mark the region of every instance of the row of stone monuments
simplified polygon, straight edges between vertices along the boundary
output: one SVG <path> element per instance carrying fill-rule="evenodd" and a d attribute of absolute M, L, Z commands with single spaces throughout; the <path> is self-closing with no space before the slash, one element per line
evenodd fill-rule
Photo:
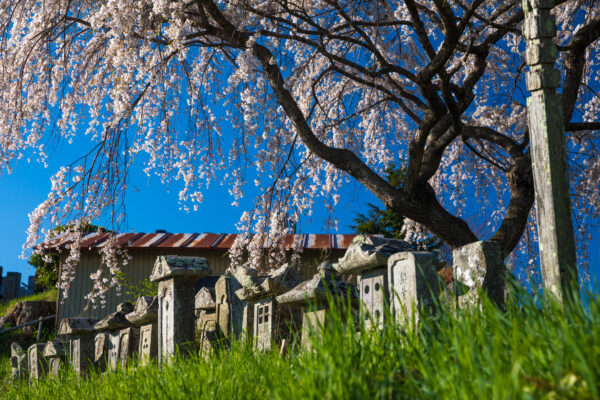
<path fill-rule="evenodd" d="M 418 322 L 420 312 L 429 312 L 439 304 L 442 284 L 437 272 L 441 264 L 435 253 L 414 251 L 405 241 L 373 237 L 358 236 L 338 263 L 323 262 L 312 279 L 304 282 L 292 267 L 287 264 L 267 274 L 260 274 L 253 268 L 241 267 L 222 276 L 212 285 L 197 286 L 211 271 L 206 259 L 200 257 L 158 256 L 150 279 L 158 284 L 158 297 L 139 297 L 135 305 L 127 302 L 119 305 L 116 311 L 99 321 L 87 318 L 65 318 L 60 323 L 55 341 L 32 345 L 26 354 L 15 342 L 12 347 L 13 378 L 28 376 L 33 382 L 47 373 L 58 374 L 62 364 L 68 360 L 80 377 L 90 369 L 111 370 L 124 366 L 133 358 L 139 358 L 144 363 L 156 357 L 160 367 L 178 352 L 184 354 L 199 348 L 201 355 L 208 356 L 215 346 L 225 346 L 230 339 L 250 338 L 259 350 L 269 350 L 301 331 L 301 346 L 310 347 L 309 333 L 327 325 L 331 314 L 328 310 L 331 298 L 340 298 L 357 309 L 367 328 L 381 328 L 390 317 L 402 324 Z M 459 306 L 475 302 L 482 288 L 497 305 L 503 306 L 505 269 L 499 244 L 495 242 L 477 242 L 456 250 L 454 256 L 455 295 Z M 350 275 L 358 276 L 356 286 L 342 278 Z"/>

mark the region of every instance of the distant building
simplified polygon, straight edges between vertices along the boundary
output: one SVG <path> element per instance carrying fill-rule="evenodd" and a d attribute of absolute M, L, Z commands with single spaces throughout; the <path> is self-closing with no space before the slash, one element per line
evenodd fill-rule
<path fill-rule="evenodd" d="M 118 246 L 126 250 L 131 259 L 122 269 L 126 278 L 130 285 L 135 285 L 150 276 L 156 257 L 162 255 L 200 256 L 206 257 L 215 276 L 223 274 L 230 264 L 228 253 L 236 238 L 237 234 L 219 234 L 207 233 L 177 234 L 162 232 L 155 233 L 125 233 L 116 235 Z M 128 300 L 134 300 L 124 293 L 118 294 L 114 287 L 106 293 L 106 306 L 93 308 L 83 297 L 91 291 L 93 284 L 90 275 L 100 268 L 101 260 L 99 253 L 110 234 L 98 232 L 89 234 L 83 238 L 80 244 L 81 250 L 80 260 L 76 267 L 75 277 L 71 284 L 66 299 L 59 294 L 57 309 L 57 317 L 59 321 L 65 317 L 88 317 L 101 318 L 114 311 L 119 303 Z M 324 260 L 335 261 L 343 255 L 346 249 L 356 235 L 326 234 L 296 234 L 285 237 L 284 243 L 287 248 L 302 248 L 300 273 L 306 280 L 313 276 L 319 263 Z M 59 263 L 61 270 L 68 253 L 67 246 L 72 242 L 66 234 L 62 234 L 40 248 L 50 253 L 59 255 Z"/>
<path fill-rule="evenodd" d="M 2 279 L 3 289 L 3 301 L 7 301 L 20 296 L 21 273 L 17 272 L 7 272 L 6 276 Z"/>

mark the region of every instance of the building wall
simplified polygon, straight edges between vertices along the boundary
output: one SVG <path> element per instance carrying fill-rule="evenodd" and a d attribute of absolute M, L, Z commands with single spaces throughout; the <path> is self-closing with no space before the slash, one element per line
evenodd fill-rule
<path fill-rule="evenodd" d="M 70 286 L 66 298 L 59 293 L 57 309 L 57 322 L 66 317 L 90 317 L 99 319 L 115 311 L 118 304 L 128 300 L 133 302 L 137 299 L 125 294 L 127 290 L 123 289 L 121 294 L 117 294 L 116 288 L 110 288 L 106 295 L 106 304 L 103 308 L 91 303 L 84 298 L 91 291 L 93 283 L 89 276 L 100 268 L 101 259 L 96 250 L 82 250 L 80 261 L 76 267 L 76 275 Z M 131 286 L 135 285 L 150 277 L 156 257 L 162 255 L 198 256 L 207 258 L 213 274 L 219 275 L 225 272 L 230 263 L 228 253 L 223 250 L 189 249 L 129 249 L 128 253 L 131 257 L 128 263 L 120 267 Z M 335 261 L 343 255 L 344 250 L 305 250 L 302 254 L 300 273 L 305 280 L 313 276 L 320 261 L 328 259 Z M 61 255 L 61 265 L 66 256 Z"/>

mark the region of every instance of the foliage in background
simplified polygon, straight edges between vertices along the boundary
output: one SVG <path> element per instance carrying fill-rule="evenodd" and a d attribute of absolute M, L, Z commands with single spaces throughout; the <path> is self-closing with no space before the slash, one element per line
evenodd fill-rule
<path fill-rule="evenodd" d="M 156 296 L 158 293 L 158 282 L 152 282 L 148 279 L 144 279 L 140 281 L 136 284 L 131 284 L 129 280 L 126 277 L 124 273 L 120 271 L 116 271 L 115 275 L 122 292 L 133 299 L 136 299 L 141 296 Z"/>
<path fill-rule="evenodd" d="M 55 255 L 44 255 L 33 252 L 30 256 L 28 263 L 36 269 L 35 278 L 36 276 L 36 287 L 42 289 L 42 290 L 56 287 L 59 270 L 59 257 Z M 108 231 L 103 227 L 87 223 L 82 226 L 82 232 L 88 233 L 97 232 L 103 232 Z M 68 230 L 72 229 L 72 226 L 60 225 L 52 229 L 50 238 L 54 237 Z"/>
<path fill-rule="evenodd" d="M 281 399 L 389 399 L 393 398 L 424 399 L 591 399 L 600 397 L 600 300 L 596 295 L 587 300 L 586 304 L 563 308 L 550 300 L 533 298 L 524 292 L 508 303 L 507 312 L 501 312 L 488 301 L 472 312 L 457 312 L 447 309 L 434 318 L 424 319 L 418 330 L 405 330 L 392 324 L 380 332 L 366 332 L 362 323 L 359 332 L 343 327 L 340 316 L 324 330 L 321 338 L 314 336 L 311 350 L 300 352 L 294 343 L 286 360 L 282 359 L 277 350 L 263 353 L 254 350 L 246 343 L 234 342 L 231 350 L 218 352 L 207 359 L 195 356 L 189 359 L 179 358 L 159 371 L 155 364 L 133 367 L 106 374 L 93 374 L 86 380 L 78 381 L 72 372 L 66 372 L 58 379 L 48 379 L 30 387 L 25 381 L 3 387 L 6 398 L 54 399 L 59 398 L 114 399 Z"/>
<path fill-rule="evenodd" d="M 404 222 L 406 217 L 390 209 L 384 208 L 382 209 L 375 205 L 368 203 L 369 210 L 367 214 L 358 213 L 354 219 L 355 225 L 350 226 L 357 234 L 380 234 L 387 238 L 406 239 L 407 235 Z M 386 180 L 396 189 L 401 189 L 406 170 L 403 166 L 398 166 L 391 164 L 386 170 Z M 430 234 L 425 234 L 420 237 L 410 240 L 414 248 L 420 250 L 426 250 L 430 251 L 441 247 L 441 242 Z"/>

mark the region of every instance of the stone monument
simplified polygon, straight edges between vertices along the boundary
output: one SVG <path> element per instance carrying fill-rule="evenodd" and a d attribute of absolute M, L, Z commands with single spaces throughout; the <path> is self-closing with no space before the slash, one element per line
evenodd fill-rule
<path fill-rule="evenodd" d="M 158 283 L 158 296 L 159 300 L 158 307 L 158 348 L 159 366 L 170 359 L 178 350 L 182 353 L 187 353 L 194 342 L 195 332 L 194 302 L 196 281 L 206 276 L 211 272 L 206 258 L 198 257 L 170 256 L 158 256 L 155 262 L 150 280 Z"/>
<path fill-rule="evenodd" d="M 127 320 L 126 315 L 134 311 L 134 306 L 129 302 L 125 302 L 118 305 L 116 311 L 108 315 L 94 325 L 96 331 L 98 340 L 96 344 L 101 345 L 102 343 L 103 347 L 95 346 L 96 351 L 94 355 L 94 363 L 98 363 L 99 365 L 106 364 L 109 370 L 115 370 L 122 361 L 121 356 L 121 331 L 132 326 L 131 322 Z M 106 349 L 106 344 L 108 344 L 108 360 L 103 363 L 102 358 Z M 98 336 L 104 334 L 104 339 Z"/>
<path fill-rule="evenodd" d="M 503 309 L 505 304 L 506 271 L 503 260 L 502 249 L 499 242 L 493 241 L 478 241 L 456 249 L 453 251 L 454 287 L 459 307 L 471 306 L 477 303 L 480 290 L 485 291 L 490 299 L 500 308 Z"/>
<path fill-rule="evenodd" d="M 11 345 L 11 379 L 15 380 L 24 378 L 28 376 L 28 355 L 21 347 L 18 343 L 14 342 Z"/>
<path fill-rule="evenodd" d="M 126 317 L 132 324 L 140 329 L 139 336 L 139 344 L 138 351 L 142 364 L 146 364 L 148 361 L 157 357 L 158 349 L 157 327 L 158 311 L 158 297 L 141 296 L 137 299 L 134 311 L 126 316 Z"/>
<path fill-rule="evenodd" d="M 240 338 L 244 335 L 247 337 L 253 337 L 253 320 L 254 305 L 247 302 L 239 298 L 235 293 L 242 288 L 244 284 L 249 285 L 258 274 L 256 269 L 246 266 L 240 266 L 220 277 L 215 285 L 215 290 L 217 322 L 219 333 L 223 338 Z"/>
<path fill-rule="evenodd" d="M 358 283 L 360 298 L 364 306 L 362 315 L 367 329 L 373 326 L 381 328 L 385 321 L 386 310 L 389 306 L 389 294 L 387 273 L 389 269 L 387 265 L 389 257 L 398 252 L 414 251 L 408 242 L 396 239 L 391 239 L 375 236 L 360 236 L 355 237 L 345 253 L 336 266 L 337 271 L 342 274 L 355 274 L 359 275 Z"/>
<path fill-rule="evenodd" d="M 275 297 L 286 292 L 302 282 L 301 278 L 291 265 L 286 264 L 266 275 L 257 276 L 243 283 L 242 287 L 235 292 L 240 299 L 254 304 L 254 319 L 253 330 L 256 347 L 261 350 L 270 350 L 273 343 L 279 344 L 283 339 L 290 339 L 294 329 L 298 330 L 301 324 L 301 316 L 300 312 L 287 305 L 280 305 Z"/>
<path fill-rule="evenodd" d="M 77 375 L 82 376 L 86 373 L 91 365 L 93 365 L 94 355 L 94 337 L 95 333 L 94 324 L 98 321 L 90 318 L 63 318 L 59 326 L 57 335 L 62 336 L 66 336 L 69 350 L 69 356 Z"/>
<path fill-rule="evenodd" d="M 435 253 L 429 252 L 402 252 L 392 255 L 388 260 L 388 286 L 390 290 L 391 313 L 397 321 L 404 325 L 409 325 L 418 323 L 419 317 L 419 311 L 424 310 L 432 311 L 438 303 L 440 279 L 437 273 L 437 268 L 440 263 Z"/>
<path fill-rule="evenodd" d="M 47 373 L 48 367 L 47 363 L 43 356 L 43 352 L 45 344 L 41 343 L 37 343 L 31 345 L 28 350 L 30 381 L 37 381 L 41 378 Z"/>
<path fill-rule="evenodd" d="M 560 74 L 554 67 L 558 52 L 553 40 L 556 35 L 555 17 L 550 13 L 556 2 L 552 0 L 523 0 L 523 9 L 525 17 L 523 24 L 523 35 L 526 40 L 526 62 L 529 67 L 526 78 L 527 88 L 531 94 L 527 99 L 527 111 L 535 193 L 535 198 L 542 277 L 545 288 L 559 298 L 567 296 L 578 290 L 578 276 L 572 220 L 563 114 L 561 97 L 555 90 L 561 85 Z"/>
<path fill-rule="evenodd" d="M 342 299 L 341 304 L 346 304 L 349 297 L 351 305 L 358 305 L 359 295 L 357 289 L 351 284 L 342 280 L 334 268 L 332 263 L 328 261 L 324 261 L 319 265 L 317 274 L 310 280 L 301 283 L 286 293 L 279 295 L 276 299 L 279 304 L 291 306 L 299 306 L 303 308 L 302 323 L 302 348 L 309 348 L 311 343 L 310 336 L 311 332 L 319 332 L 319 328 L 325 328 L 330 321 L 331 317 L 329 300 Z M 344 310 L 339 310 L 343 313 Z"/>
<path fill-rule="evenodd" d="M 203 287 L 198 292 L 195 297 L 196 328 L 198 333 L 198 338 L 200 345 L 200 355 L 208 356 L 213 349 L 214 344 L 219 340 L 218 327 L 218 320 L 216 310 L 216 303 L 214 297 L 214 291 L 207 287 Z"/>
<path fill-rule="evenodd" d="M 59 376 L 60 369 L 66 357 L 64 342 L 60 341 L 50 341 L 46 343 L 43 351 L 43 355 L 47 361 L 50 374 L 55 376 Z"/>

